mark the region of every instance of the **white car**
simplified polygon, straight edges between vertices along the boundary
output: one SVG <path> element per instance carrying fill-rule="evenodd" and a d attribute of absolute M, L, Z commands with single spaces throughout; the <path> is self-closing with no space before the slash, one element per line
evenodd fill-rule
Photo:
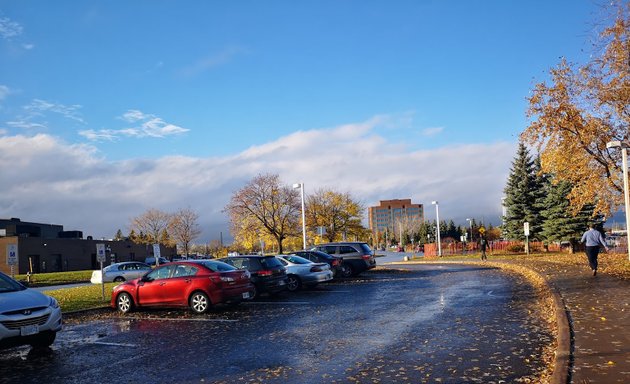
<path fill-rule="evenodd" d="M 333 273 L 327 263 L 315 263 L 302 257 L 292 254 L 288 255 L 280 255 L 276 256 L 285 267 L 287 276 L 287 289 L 290 291 L 295 291 L 304 285 L 311 288 L 322 282 L 328 281 L 333 279 Z"/>
<path fill-rule="evenodd" d="M 62 329 L 62 314 L 58 302 L 53 298 L 32 289 L 27 288 L 4 273 L 0 272 L 0 349 L 21 345 L 30 345 L 34 347 L 48 347 L 55 341 L 56 333 Z"/>
<path fill-rule="evenodd" d="M 152 269 L 150 265 L 140 262 L 135 262 L 125 262 L 115 263 L 103 268 L 104 279 L 102 278 L 100 269 L 92 272 L 91 281 L 94 284 L 100 284 L 103 282 L 121 282 L 133 280 L 143 276 Z"/>

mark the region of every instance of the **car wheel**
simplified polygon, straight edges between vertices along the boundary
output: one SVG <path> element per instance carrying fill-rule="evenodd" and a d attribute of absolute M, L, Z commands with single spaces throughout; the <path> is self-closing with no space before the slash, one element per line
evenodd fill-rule
<path fill-rule="evenodd" d="M 125 278 L 121 276 L 118 276 L 112 281 L 117 282 L 124 282 L 125 280 Z"/>
<path fill-rule="evenodd" d="M 190 308 L 196 313 L 201 314 L 206 313 L 210 306 L 210 302 L 208 297 L 205 293 L 201 292 L 196 292 L 191 295 L 189 302 Z"/>
<path fill-rule="evenodd" d="M 354 272 L 352 268 L 349 264 L 344 263 L 342 266 L 342 270 L 341 273 L 343 277 L 349 277 L 353 276 Z"/>
<path fill-rule="evenodd" d="M 287 289 L 292 292 L 293 292 L 299 289 L 301 285 L 301 282 L 298 276 L 294 275 L 288 275 L 287 278 Z"/>
<path fill-rule="evenodd" d="M 120 294 L 119 295 L 116 301 L 118 310 L 123 313 L 127 313 L 131 311 L 133 308 L 133 301 L 130 294 L 124 292 Z"/>
<path fill-rule="evenodd" d="M 46 331 L 48 332 L 43 332 L 36 337 L 31 343 L 32 348 L 46 348 L 53 344 L 55 340 L 56 336 L 56 332 L 50 331 Z"/>

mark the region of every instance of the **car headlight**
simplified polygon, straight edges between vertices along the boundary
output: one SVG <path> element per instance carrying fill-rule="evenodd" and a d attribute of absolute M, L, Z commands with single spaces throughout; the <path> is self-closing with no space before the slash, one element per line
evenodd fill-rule
<path fill-rule="evenodd" d="M 51 297 L 48 298 L 50 299 L 49 306 L 56 309 L 60 307 L 58 302 L 55 298 Z"/>

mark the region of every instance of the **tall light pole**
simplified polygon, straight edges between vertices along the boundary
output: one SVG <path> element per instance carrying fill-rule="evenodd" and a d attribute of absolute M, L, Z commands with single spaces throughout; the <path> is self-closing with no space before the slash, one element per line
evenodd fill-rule
<path fill-rule="evenodd" d="M 470 241 L 472 244 L 473 240 L 473 236 L 472 223 L 472 218 L 468 218 L 466 219 L 469 223 L 470 227 Z"/>
<path fill-rule="evenodd" d="M 301 203 L 302 221 L 303 243 L 303 249 L 306 250 L 306 236 L 305 215 L 305 209 L 304 188 L 304 184 L 302 183 L 295 183 L 297 184 L 293 184 L 293 188 L 300 188 L 301 192 Z"/>
<path fill-rule="evenodd" d="M 630 210 L 629 212 L 630 205 L 630 201 L 628 181 L 628 172 L 627 155 L 627 151 L 628 145 L 619 141 L 612 141 L 607 143 L 606 147 L 610 149 L 611 148 L 621 148 L 622 156 L 623 189 L 624 193 L 625 216 L 626 218 L 626 239 L 628 251 L 628 257 L 630 261 Z"/>
<path fill-rule="evenodd" d="M 438 201 L 432 201 L 432 204 L 436 206 L 436 212 L 437 232 L 436 236 L 438 248 L 438 256 L 441 257 L 442 255 L 441 245 L 440 230 L 439 212 L 439 208 Z"/>

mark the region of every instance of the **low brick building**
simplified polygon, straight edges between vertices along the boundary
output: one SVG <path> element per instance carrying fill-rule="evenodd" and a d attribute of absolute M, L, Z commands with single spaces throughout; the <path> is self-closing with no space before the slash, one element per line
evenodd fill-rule
<path fill-rule="evenodd" d="M 99 269 L 100 265 L 96 258 L 96 244 L 105 244 L 107 259 L 105 265 L 115 262 L 126 261 L 144 261 L 146 257 L 153 256 L 153 249 L 151 245 L 138 244 L 128 240 L 95 240 L 91 238 L 83 239 L 82 231 L 64 231 L 63 226 L 55 225 L 23 222 L 18 218 L 8 220 L 0 220 L 0 271 L 10 273 L 11 268 L 8 262 L 8 251 L 10 246 L 17 247 L 17 263 L 14 267 L 14 273 L 24 274 L 28 272 L 39 273 L 69 271 Z M 176 247 L 168 247 L 160 245 L 160 256 L 170 259 L 176 256 Z"/>

